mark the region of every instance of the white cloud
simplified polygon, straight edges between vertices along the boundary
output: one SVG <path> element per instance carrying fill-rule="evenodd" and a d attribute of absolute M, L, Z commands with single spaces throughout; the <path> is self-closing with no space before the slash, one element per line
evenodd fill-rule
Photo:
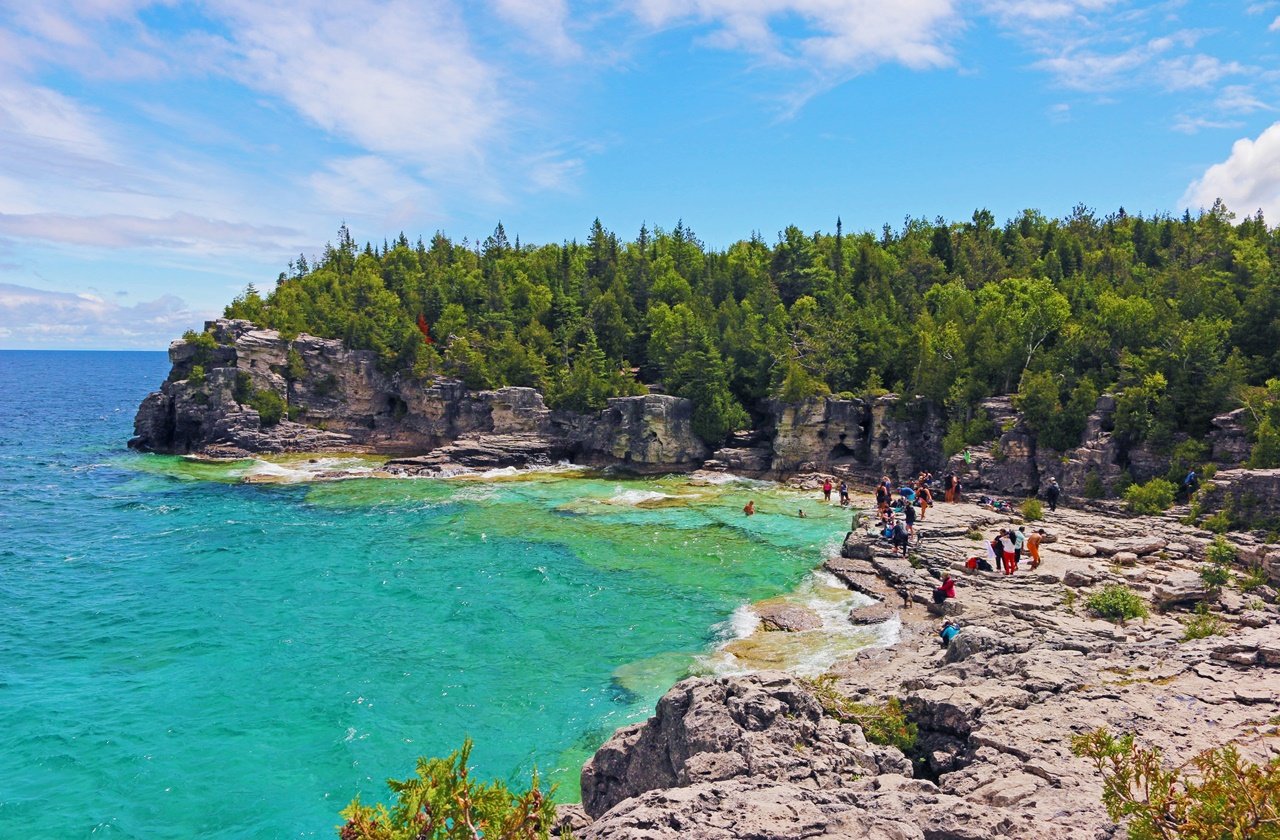
<path fill-rule="evenodd" d="M 312 5 L 260 2 L 256 0 L 217 0 L 210 7 L 228 24 L 230 35 L 223 45 L 226 53 L 212 58 L 248 87 L 279 97 L 315 125 L 368 151 L 410 162 L 436 177 L 474 175 L 510 109 L 501 93 L 497 71 L 473 53 L 465 26 L 450 5 L 395 0 L 380 3 L 363 0 Z"/>
<path fill-rule="evenodd" d="M 1223 78 L 1241 74 L 1247 71 L 1246 67 L 1235 61 L 1224 62 L 1212 56 L 1202 54 L 1180 56 L 1170 60 L 1159 62 L 1157 76 L 1166 89 L 1171 90 L 1197 89 L 1211 87 Z"/>
<path fill-rule="evenodd" d="M 1223 129 L 1240 127 L 1242 123 L 1235 121 L 1215 120 L 1202 117 L 1193 117 L 1185 114 L 1181 114 L 1176 117 L 1172 127 L 1174 131 L 1186 134 L 1194 134 L 1205 129 Z"/>
<path fill-rule="evenodd" d="M 0 236 L 70 245 L 109 249 L 152 248 L 199 253 L 226 253 L 244 249 L 265 250 L 284 253 L 300 235 L 298 231 L 280 226 L 263 226 L 198 217 L 188 213 L 176 213 L 159 219 L 119 214 L 85 215 L 80 216 L 61 213 L 0 214 Z"/>
<path fill-rule="evenodd" d="M 1266 216 L 1280 216 L 1280 121 L 1265 129 L 1254 141 L 1244 137 L 1233 144 L 1230 156 L 1224 161 L 1209 167 L 1202 177 L 1190 184 L 1181 199 L 1182 206 L 1193 208 L 1208 208 L 1217 197 L 1222 199 L 1228 207 L 1240 213 L 1251 213 L 1260 207 Z"/>
<path fill-rule="evenodd" d="M 372 221 L 372 226 L 382 230 L 404 228 L 416 219 L 439 215 L 438 199 L 432 190 L 409 174 L 377 156 L 368 155 L 328 161 L 325 169 L 311 174 L 306 181 L 316 205 L 323 208 L 335 218 L 364 218 Z"/>
<path fill-rule="evenodd" d="M 947 40 L 959 30 L 959 19 L 952 0 L 900 0 L 892 5 L 872 0 L 678 0 L 638 0 L 632 9 L 641 21 L 655 28 L 701 22 L 714 27 L 708 43 L 721 48 L 743 49 L 773 63 L 796 64 L 824 73 L 864 72 L 884 63 L 896 63 L 918 70 L 952 65 L 954 61 Z M 803 27 L 789 25 L 795 18 L 803 22 Z"/>
<path fill-rule="evenodd" d="M 583 50 L 567 33 L 566 27 L 570 12 L 566 0 L 491 0 L 499 16 L 520 29 L 532 39 L 531 51 L 545 53 L 564 61 L 580 58 Z"/>
<path fill-rule="evenodd" d="M 1268 31 L 1273 32 L 1280 31 L 1280 16 L 1277 16 L 1268 27 Z"/>
<path fill-rule="evenodd" d="M 11 348 L 70 347 L 160 349 L 186 329 L 196 327 L 212 313 L 194 313 L 181 298 L 166 294 L 151 301 L 125 306 L 88 293 L 76 294 L 43 290 L 14 284 L 0 283 L 0 345 Z"/>
<path fill-rule="evenodd" d="M 1266 104 L 1255 96 L 1250 86 L 1244 85 L 1233 85 L 1224 87 L 1215 103 L 1215 107 L 1224 112 L 1246 114 L 1261 110 L 1275 110 L 1272 106 Z"/>

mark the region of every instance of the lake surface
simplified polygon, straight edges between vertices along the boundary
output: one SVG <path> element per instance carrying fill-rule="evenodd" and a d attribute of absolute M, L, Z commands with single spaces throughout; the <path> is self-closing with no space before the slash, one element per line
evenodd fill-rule
<path fill-rule="evenodd" d="M 125 451 L 137 404 L 169 372 L 165 353 L 0 352 L 0 837 L 333 837 L 338 811 L 357 793 L 367 802 L 386 799 L 385 778 L 409 776 L 417 755 L 445 755 L 470 735 L 477 774 L 526 785 L 533 766 L 559 785 L 558 799 L 576 801 L 580 765 L 618 726 L 646 718 L 663 692 L 685 673 L 750 667 L 721 649 L 752 630 L 748 603 L 784 593 L 821 609 L 833 632 L 778 654 L 812 669 L 875 638 L 836 627 L 851 598 L 811 571 L 845 534 L 848 513 L 806 494 L 748 481 L 697 486 L 684 477 L 638 480 L 569 471 L 432 480 L 358 478 L 377 464 L 363 458 L 298 458 L 213 464 Z M 353 478 L 314 482 L 315 472 L 337 470 Z M 750 498 L 762 513 L 748 519 L 740 510 Z"/>

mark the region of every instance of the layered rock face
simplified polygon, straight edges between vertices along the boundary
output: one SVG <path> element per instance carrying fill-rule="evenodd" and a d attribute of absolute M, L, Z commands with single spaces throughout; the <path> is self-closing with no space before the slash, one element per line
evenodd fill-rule
<path fill-rule="evenodd" d="M 356 449 L 410 456 L 389 463 L 394 471 L 443 470 L 455 467 L 524 466 L 567 459 L 598 466 L 621 464 L 638 471 L 694 469 L 710 454 L 692 430 L 692 405 L 686 400 L 663 395 L 615 398 L 597 415 L 550 411 L 536 389 L 514 388 L 474 392 L 453 381 L 428 386 L 400 374 L 388 376 L 379 369 L 374 352 L 348 350 L 342 342 L 302 335 L 291 341 L 245 321 L 221 319 L 206 326 L 218 344 L 212 348 L 184 340 L 173 342 L 169 352 L 173 370 L 159 392 L 149 395 L 139 407 L 131 447 L 148 451 L 231 455 L 270 452 Z M 268 426 L 252 404 L 265 393 L 276 395 L 287 407 L 288 416 Z"/>
<path fill-rule="evenodd" d="M 767 478 L 822 471 L 864 481 L 885 474 L 905 482 L 923 470 L 957 473 L 967 489 L 1017 496 L 1036 495 L 1053 476 L 1068 494 L 1079 496 L 1094 477 L 1104 487 L 1114 487 L 1125 469 L 1138 482 L 1166 473 L 1168 458 L 1141 447 L 1122 448 L 1112 433 L 1115 398 L 1100 397 L 1079 447 L 1063 453 L 1041 447 L 1007 397 L 987 399 L 981 406 L 1000 435 L 993 444 L 973 447 L 968 458 L 943 459 L 944 420 L 937 406 L 924 399 L 886 395 L 871 400 L 822 397 L 791 404 L 772 402 L 758 407 L 765 419 L 757 429 L 735 435 L 728 445 L 712 454 L 693 431 L 690 402 L 662 394 L 610 399 L 607 409 L 590 415 L 550 410 L 537 391 L 525 387 L 473 392 L 453 380 L 426 385 L 402 373 L 387 375 L 371 351 L 348 350 L 342 342 L 302 335 L 290 341 L 246 321 L 220 319 L 206 325 L 215 342 L 174 341 L 169 350 L 173 369 L 160 391 L 144 399 L 135 422 L 134 448 L 163 452 L 241 455 L 246 453 L 354 449 L 404 456 L 390 465 L 393 470 L 418 471 L 533 465 L 567 459 L 589 466 L 621 465 L 640 472 L 708 468 Z M 1247 438 L 1238 411 L 1216 419 L 1211 441 L 1214 459 L 1229 466 L 1248 454 Z M 264 426 L 252 396 L 275 393 L 289 411 L 278 424 Z"/>

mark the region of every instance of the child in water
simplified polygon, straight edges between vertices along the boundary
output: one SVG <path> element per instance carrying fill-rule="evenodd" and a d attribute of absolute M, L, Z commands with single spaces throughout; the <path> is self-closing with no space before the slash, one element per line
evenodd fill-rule
<path fill-rule="evenodd" d="M 754 500 L 750 500 L 744 507 L 743 510 L 744 514 L 748 516 L 754 515 L 755 509 Z"/>

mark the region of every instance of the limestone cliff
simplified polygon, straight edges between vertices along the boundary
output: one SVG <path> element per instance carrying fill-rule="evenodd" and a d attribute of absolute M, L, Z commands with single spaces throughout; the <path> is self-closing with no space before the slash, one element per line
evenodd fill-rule
<path fill-rule="evenodd" d="M 1061 453 L 1041 445 L 1007 396 L 988 399 L 980 406 L 998 437 L 961 457 L 943 458 L 944 417 L 940 408 L 926 399 L 890 394 L 868 399 L 819 397 L 793 404 L 770 402 L 757 407 L 758 428 L 737 435 L 714 455 L 693 432 L 690 402 L 662 394 L 612 399 L 605 410 L 587 415 L 548 409 L 538 391 L 524 387 L 474 392 L 455 381 L 422 382 L 404 373 L 386 374 L 371 351 L 350 350 L 340 341 L 301 335 L 291 340 L 246 321 L 221 319 L 207 324 L 208 339 L 173 342 L 169 352 L 173 367 L 167 382 L 140 405 L 132 447 L 161 452 L 242 455 L 246 453 L 356 449 L 399 456 L 390 467 L 405 471 L 437 471 L 463 467 L 522 466 L 564 460 L 591 466 L 621 465 L 643 472 L 714 469 L 774 479 L 805 472 L 837 473 L 863 481 L 885 474 L 905 481 L 923 470 L 958 473 L 967 488 L 1016 497 L 1037 494 L 1052 476 L 1070 495 L 1081 496 L 1089 483 L 1114 489 L 1124 472 L 1138 482 L 1168 472 L 1169 458 L 1144 446 L 1125 446 L 1113 432 L 1114 396 L 1101 396 L 1077 447 Z M 1248 454 L 1248 443 L 1239 411 L 1219 417 L 1207 442 L 1218 465 L 1234 467 Z M 277 424 L 260 414 L 264 394 L 274 395 L 287 411 Z"/>
<path fill-rule="evenodd" d="M 624 465 L 638 471 L 688 470 L 699 466 L 710 453 L 692 431 L 692 408 L 689 401 L 665 395 L 614 398 L 602 412 L 586 415 L 549 409 L 536 389 L 514 388 L 475 392 L 452 380 L 426 384 L 404 374 L 385 374 L 372 351 L 349 350 L 342 342 L 303 335 L 291 340 L 246 321 L 220 319 L 206 325 L 215 344 L 177 340 L 168 349 L 173 369 L 160 391 L 149 395 L 139 407 L 131 447 L 148 451 L 232 456 L 263 452 L 353 450 L 408 456 L 392 463 L 403 469 L 522 465 L 566 459 L 597 466 Z M 286 413 L 274 424 L 253 406 L 264 404 L 263 394 L 276 396 Z"/>

